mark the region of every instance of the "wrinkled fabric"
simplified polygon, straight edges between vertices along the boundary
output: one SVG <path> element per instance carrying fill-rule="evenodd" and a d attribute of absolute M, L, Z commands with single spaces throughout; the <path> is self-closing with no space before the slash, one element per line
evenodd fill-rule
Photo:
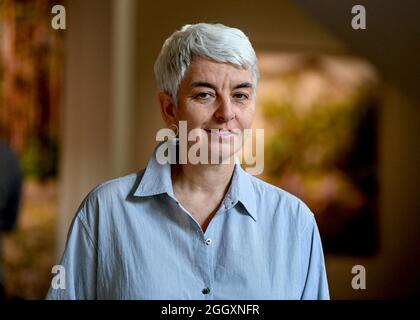
<path fill-rule="evenodd" d="M 71 225 L 65 250 L 60 263 L 65 269 L 65 289 L 51 287 L 46 299 L 198 299 L 202 300 L 223 299 L 330 299 L 321 240 L 313 213 L 301 200 L 287 192 L 246 173 L 237 162 L 235 166 L 230 186 L 224 199 L 205 232 L 190 214 L 176 199 L 172 187 L 170 164 L 161 165 L 155 160 L 156 148 L 145 170 L 101 184 L 92 191 L 82 203 Z"/>

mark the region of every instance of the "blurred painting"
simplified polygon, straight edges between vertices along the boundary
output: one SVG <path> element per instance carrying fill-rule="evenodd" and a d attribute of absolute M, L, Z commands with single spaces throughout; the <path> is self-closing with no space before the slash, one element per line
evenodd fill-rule
<path fill-rule="evenodd" d="M 22 196 L 17 225 L 14 231 L 3 236 L 5 288 L 7 299 L 43 299 L 50 285 L 51 267 L 55 260 L 55 231 L 58 212 L 58 190 L 57 181 L 59 173 L 60 128 L 60 103 L 62 92 L 64 47 L 64 33 L 58 32 L 51 28 L 51 5 L 64 3 L 60 0 L 0 0 L 0 140 L 9 146 L 18 155 L 24 178 Z"/>
<path fill-rule="evenodd" d="M 261 77 L 259 89 L 256 127 L 265 128 L 265 168 L 262 178 L 301 198 L 314 213 L 321 233 L 325 253 L 353 255 L 370 255 L 375 253 L 378 247 L 378 143 L 377 139 L 379 110 L 377 94 L 378 78 L 374 68 L 365 61 L 354 57 L 265 52 L 259 54 Z"/>

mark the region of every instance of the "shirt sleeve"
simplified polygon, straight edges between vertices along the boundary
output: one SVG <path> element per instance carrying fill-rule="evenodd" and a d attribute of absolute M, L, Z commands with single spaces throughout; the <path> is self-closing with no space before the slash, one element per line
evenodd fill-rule
<path fill-rule="evenodd" d="M 96 291 L 97 285 L 96 281 L 97 259 L 97 246 L 96 242 L 89 232 L 86 221 L 84 221 L 79 212 L 75 217 L 72 223 L 67 240 L 66 247 L 59 265 L 61 276 L 63 276 L 62 270 L 64 272 L 65 278 L 64 289 L 62 282 L 60 286 L 54 285 L 54 277 L 60 276 L 59 274 L 53 275 L 51 286 L 47 294 L 46 299 L 51 300 L 57 300 L 92 299 L 96 299 Z"/>
<path fill-rule="evenodd" d="M 306 278 L 303 291 L 301 298 L 303 300 L 326 300 L 330 299 L 323 250 L 321 240 L 318 228 L 313 214 L 311 214 L 311 222 L 304 235 L 304 241 L 303 245 L 305 249 L 304 252 L 309 252 L 308 258 L 306 259 L 307 263 L 305 265 L 307 272 Z"/>

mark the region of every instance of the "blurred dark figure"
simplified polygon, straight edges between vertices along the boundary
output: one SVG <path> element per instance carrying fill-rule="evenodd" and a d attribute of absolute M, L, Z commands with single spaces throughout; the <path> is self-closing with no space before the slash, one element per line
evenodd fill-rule
<path fill-rule="evenodd" d="M 4 143 L 0 140 L 0 299 L 5 300 L 5 278 L 2 263 L 3 257 L 2 234 L 5 231 L 11 231 L 15 228 L 17 219 L 21 194 L 22 178 L 22 174 L 18 158 L 14 152 Z"/>

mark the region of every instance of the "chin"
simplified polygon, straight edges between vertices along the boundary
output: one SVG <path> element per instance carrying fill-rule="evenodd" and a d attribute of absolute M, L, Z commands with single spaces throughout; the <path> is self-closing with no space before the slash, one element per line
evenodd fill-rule
<path fill-rule="evenodd" d="M 217 153 L 217 151 L 214 153 L 216 156 L 218 155 L 218 159 L 218 163 L 222 163 L 223 161 L 227 161 L 233 157 L 234 157 L 237 152 L 242 148 L 235 147 L 235 146 L 232 142 L 226 141 L 222 141 L 222 142 L 210 144 L 209 147 L 209 161 L 211 161 L 211 158 L 212 150 L 216 150 L 218 150 L 218 154 Z"/>

